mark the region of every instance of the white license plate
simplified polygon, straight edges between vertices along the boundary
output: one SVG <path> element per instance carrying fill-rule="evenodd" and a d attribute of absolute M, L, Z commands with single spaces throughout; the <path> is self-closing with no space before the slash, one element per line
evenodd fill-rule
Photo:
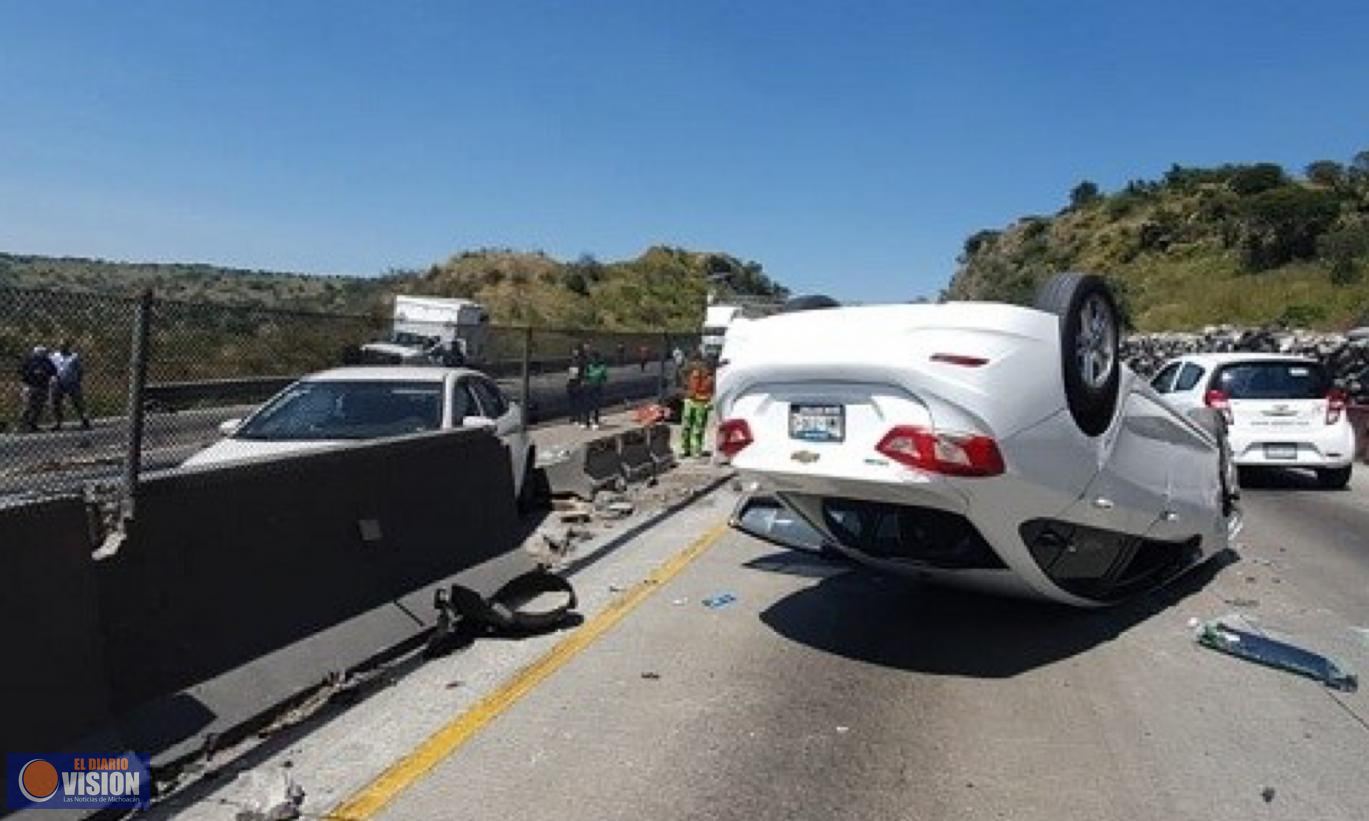
<path fill-rule="evenodd" d="M 844 440 L 844 405 L 799 404 L 790 404 L 789 431 L 791 438 L 807 441 L 822 442 L 840 442 Z"/>
<path fill-rule="evenodd" d="M 1266 444 L 1264 447 L 1265 456 L 1269 459 L 1288 460 L 1295 460 L 1297 457 L 1297 446 L 1293 444 Z"/>

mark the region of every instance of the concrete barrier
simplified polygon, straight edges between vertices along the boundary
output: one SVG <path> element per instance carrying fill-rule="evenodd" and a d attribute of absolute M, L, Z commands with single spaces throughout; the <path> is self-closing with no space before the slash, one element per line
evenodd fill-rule
<path fill-rule="evenodd" d="M 99 623 L 90 531 L 85 505 L 80 499 L 66 498 L 0 509 L 0 641 L 6 661 L 0 680 L 0 751 L 58 751 L 109 721 L 110 702 Z"/>
<path fill-rule="evenodd" d="M 606 434 L 591 441 L 570 447 L 561 455 L 553 457 L 542 463 L 551 495 L 573 495 L 590 501 L 596 492 L 626 481 L 616 435 Z"/>
<path fill-rule="evenodd" d="M 657 424 L 649 427 L 649 450 L 656 467 L 656 472 L 659 473 L 672 467 L 676 462 L 671 443 L 671 427 L 666 424 Z"/>
<path fill-rule="evenodd" d="M 450 431 L 230 467 L 190 471 L 153 478 L 139 489 L 137 521 L 120 553 L 97 568 L 113 709 L 131 716 L 121 729 L 129 743 L 173 758 L 196 747 L 202 734 L 230 727 L 338 671 L 345 670 L 432 625 L 431 590 L 455 579 L 486 594 L 534 565 L 515 548 L 517 524 L 507 452 L 498 439 L 481 431 Z"/>
<path fill-rule="evenodd" d="M 644 481 L 656 475 L 657 468 L 650 449 L 649 428 L 638 428 L 622 432 L 618 437 L 619 452 L 624 475 L 628 482 L 637 482 Z"/>

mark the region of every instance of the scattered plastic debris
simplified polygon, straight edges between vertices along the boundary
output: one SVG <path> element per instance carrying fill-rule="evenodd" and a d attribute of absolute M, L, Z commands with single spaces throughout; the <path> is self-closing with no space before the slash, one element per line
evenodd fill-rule
<path fill-rule="evenodd" d="M 445 684 L 445 689 L 456 689 L 464 686 L 465 682 L 458 679 L 450 681 Z"/>
<path fill-rule="evenodd" d="M 659 680 L 662 676 L 657 672 L 651 671 L 641 672 L 641 678 L 648 680 Z"/>
<path fill-rule="evenodd" d="M 687 597 L 683 597 L 672 600 L 671 604 L 674 606 L 681 606 L 687 604 L 689 600 Z"/>
<path fill-rule="evenodd" d="M 1195 639 L 1199 644 L 1224 653 L 1268 666 L 1316 679 L 1334 689 L 1353 691 L 1357 689 L 1357 677 L 1327 657 L 1257 633 L 1232 627 L 1225 619 L 1216 619 L 1199 625 Z"/>
<path fill-rule="evenodd" d="M 722 593 L 703 599 L 701 603 L 706 607 L 713 609 L 718 609 L 726 606 L 736 601 L 736 597 L 731 593 Z"/>
<path fill-rule="evenodd" d="M 606 508 L 607 513 L 617 517 L 622 517 L 630 515 L 635 511 L 635 507 L 631 502 L 624 500 L 609 503 Z"/>
<path fill-rule="evenodd" d="M 839 734 L 844 734 L 848 732 L 850 728 L 844 725 L 838 725 L 836 728 L 836 732 Z"/>
<path fill-rule="evenodd" d="M 1253 608 L 1258 607 L 1260 603 L 1258 599 L 1237 597 L 1224 599 L 1225 603 L 1234 607 L 1245 608 Z"/>
<path fill-rule="evenodd" d="M 622 592 L 626 590 L 626 588 L 620 585 L 616 584 L 610 584 L 608 588 L 609 592 L 614 593 Z"/>
<path fill-rule="evenodd" d="M 1265 803 L 1269 803 L 1272 802 L 1276 795 L 1276 789 L 1270 786 L 1265 786 L 1261 792 L 1261 796 Z"/>

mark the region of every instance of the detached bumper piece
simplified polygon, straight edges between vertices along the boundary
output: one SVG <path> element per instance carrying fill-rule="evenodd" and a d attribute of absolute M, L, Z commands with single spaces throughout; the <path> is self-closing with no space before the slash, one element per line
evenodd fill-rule
<path fill-rule="evenodd" d="M 824 500 L 822 511 L 828 532 L 845 547 L 874 558 L 901 561 L 910 565 L 941 569 L 1006 569 L 1006 566 L 981 535 L 964 516 L 939 509 L 836 498 Z"/>
<path fill-rule="evenodd" d="M 1201 624 L 1196 636 L 1197 643 L 1215 650 L 1260 664 L 1298 674 L 1317 680 L 1334 689 L 1350 692 L 1357 690 L 1357 677 L 1330 658 L 1259 634 L 1235 628 L 1217 620 Z"/>
<path fill-rule="evenodd" d="M 1197 537 L 1183 542 L 1169 542 L 1048 519 L 1034 519 L 1023 524 L 1019 531 L 1034 559 L 1054 584 L 1069 593 L 1100 602 L 1113 601 L 1164 583 L 1198 562 L 1201 557 L 1200 541 Z"/>

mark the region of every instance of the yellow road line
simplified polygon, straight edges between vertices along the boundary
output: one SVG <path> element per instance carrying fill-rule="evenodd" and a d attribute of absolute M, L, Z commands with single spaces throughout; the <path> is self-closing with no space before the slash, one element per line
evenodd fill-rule
<path fill-rule="evenodd" d="M 497 689 L 429 737 L 422 744 L 336 807 L 327 817 L 354 821 L 369 818 L 465 743 L 478 732 L 618 623 L 657 589 L 677 575 L 727 533 L 727 523 L 722 521 L 655 570 L 643 581 L 612 602 L 601 612 L 586 622 L 536 661 L 525 667 Z"/>

